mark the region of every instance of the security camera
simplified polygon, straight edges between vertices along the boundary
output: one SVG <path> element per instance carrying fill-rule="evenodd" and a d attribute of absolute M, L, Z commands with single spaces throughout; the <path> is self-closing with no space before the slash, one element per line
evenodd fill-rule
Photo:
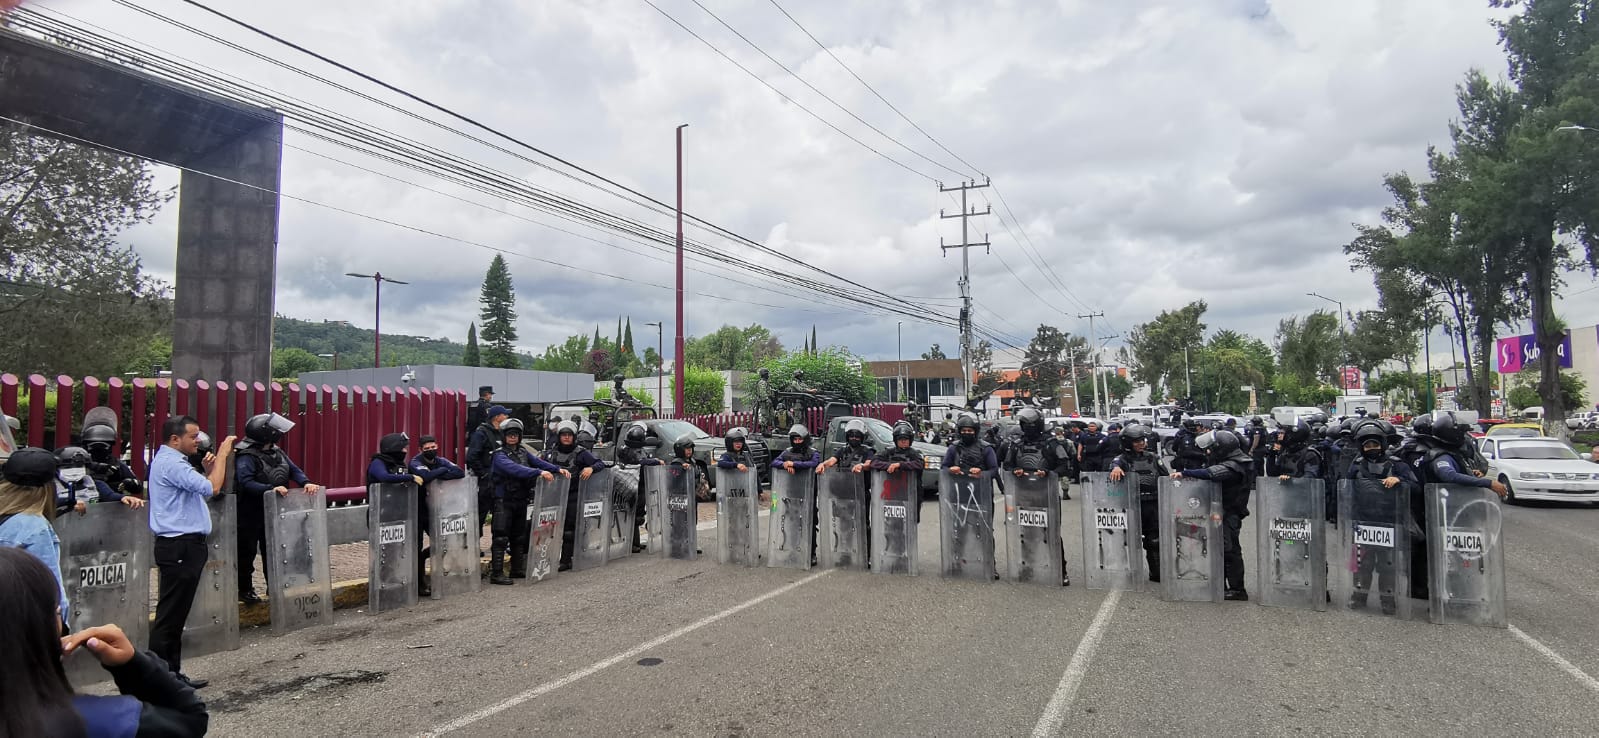
<path fill-rule="evenodd" d="M 408 370 L 402 375 L 401 379 L 402 383 L 407 384 L 414 382 L 416 378 L 414 371 Z"/>

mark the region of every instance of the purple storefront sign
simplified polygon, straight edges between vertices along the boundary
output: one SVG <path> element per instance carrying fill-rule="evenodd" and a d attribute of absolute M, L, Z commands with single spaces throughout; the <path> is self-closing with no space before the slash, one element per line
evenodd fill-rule
<path fill-rule="evenodd" d="M 1498 373 L 1516 373 L 1524 370 L 1534 368 L 1539 354 L 1535 336 L 1530 334 L 1509 338 L 1499 339 L 1496 344 L 1496 365 Z M 1568 369 L 1572 367 L 1572 342 L 1571 333 L 1567 331 L 1559 347 L 1559 367 Z M 1599 327 L 1596 327 L 1596 341 L 1599 341 Z"/>

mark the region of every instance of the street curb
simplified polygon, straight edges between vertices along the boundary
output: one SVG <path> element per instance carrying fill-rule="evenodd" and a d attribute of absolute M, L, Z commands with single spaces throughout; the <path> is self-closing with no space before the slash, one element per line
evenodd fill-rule
<path fill-rule="evenodd" d="M 335 609 L 347 609 L 363 607 L 369 602 L 368 579 L 357 579 L 334 583 L 332 587 L 332 597 Z M 256 627 L 269 627 L 271 623 L 270 605 L 266 602 L 251 604 L 239 604 L 239 625 L 240 629 Z"/>

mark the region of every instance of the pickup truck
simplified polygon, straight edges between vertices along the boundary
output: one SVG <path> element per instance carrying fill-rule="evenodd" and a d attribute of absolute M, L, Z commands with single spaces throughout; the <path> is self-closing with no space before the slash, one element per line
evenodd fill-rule
<path fill-rule="evenodd" d="M 829 420 L 825 433 L 812 443 L 818 443 L 823 459 L 828 458 L 841 445 L 847 443 L 844 436 L 846 423 L 853 420 L 862 420 L 867 428 L 866 445 L 871 446 L 877 454 L 884 453 L 894 445 L 891 425 L 879 419 L 854 416 L 840 416 Z M 924 466 L 920 485 L 924 496 L 937 494 L 941 466 L 946 447 L 912 440 L 912 448 L 923 456 Z M 783 436 L 781 440 L 783 445 L 787 446 L 787 437 Z"/>

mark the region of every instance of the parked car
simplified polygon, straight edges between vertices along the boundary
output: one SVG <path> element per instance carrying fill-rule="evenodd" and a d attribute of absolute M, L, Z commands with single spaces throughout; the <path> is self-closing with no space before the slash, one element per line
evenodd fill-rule
<path fill-rule="evenodd" d="M 854 416 L 842 416 L 830 420 L 825 435 L 819 439 L 821 451 L 824 459 L 831 455 L 838 445 L 846 443 L 844 429 L 846 423 L 853 420 L 862 420 L 868 429 L 866 444 L 872 447 L 876 453 L 883 453 L 893 446 L 892 429 L 890 425 L 879 419 Z M 924 466 L 920 485 L 924 496 L 930 493 L 936 495 L 945 447 L 913 440 L 912 448 L 922 454 Z"/>
<path fill-rule="evenodd" d="M 1545 437 L 1507 437 L 1492 435 L 1479 441 L 1479 447 L 1489 463 L 1489 474 L 1505 485 L 1508 491 L 1506 501 L 1513 503 L 1526 500 L 1599 502 L 1599 466 L 1579 455 L 1571 446 L 1557 439 Z"/>
<path fill-rule="evenodd" d="M 686 434 L 694 440 L 694 461 L 713 492 L 716 485 L 717 460 L 725 450 L 725 441 L 723 437 L 709 435 L 688 421 L 664 419 L 646 419 L 639 421 L 644 423 L 650 435 L 660 439 L 659 445 L 654 448 L 654 456 L 666 460 L 671 459 L 673 443 Z M 770 474 L 768 448 L 752 435 L 747 440 L 755 460 L 759 478 L 763 484 L 769 482 Z"/>
<path fill-rule="evenodd" d="M 1599 411 L 1590 411 L 1566 418 L 1565 423 L 1569 430 L 1582 430 L 1599 429 Z"/>
<path fill-rule="evenodd" d="M 1495 438 L 1514 437 L 1521 438 L 1542 437 L 1543 433 L 1541 425 L 1536 423 L 1501 423 L 1488 428 L 1486 438 Z"/>

